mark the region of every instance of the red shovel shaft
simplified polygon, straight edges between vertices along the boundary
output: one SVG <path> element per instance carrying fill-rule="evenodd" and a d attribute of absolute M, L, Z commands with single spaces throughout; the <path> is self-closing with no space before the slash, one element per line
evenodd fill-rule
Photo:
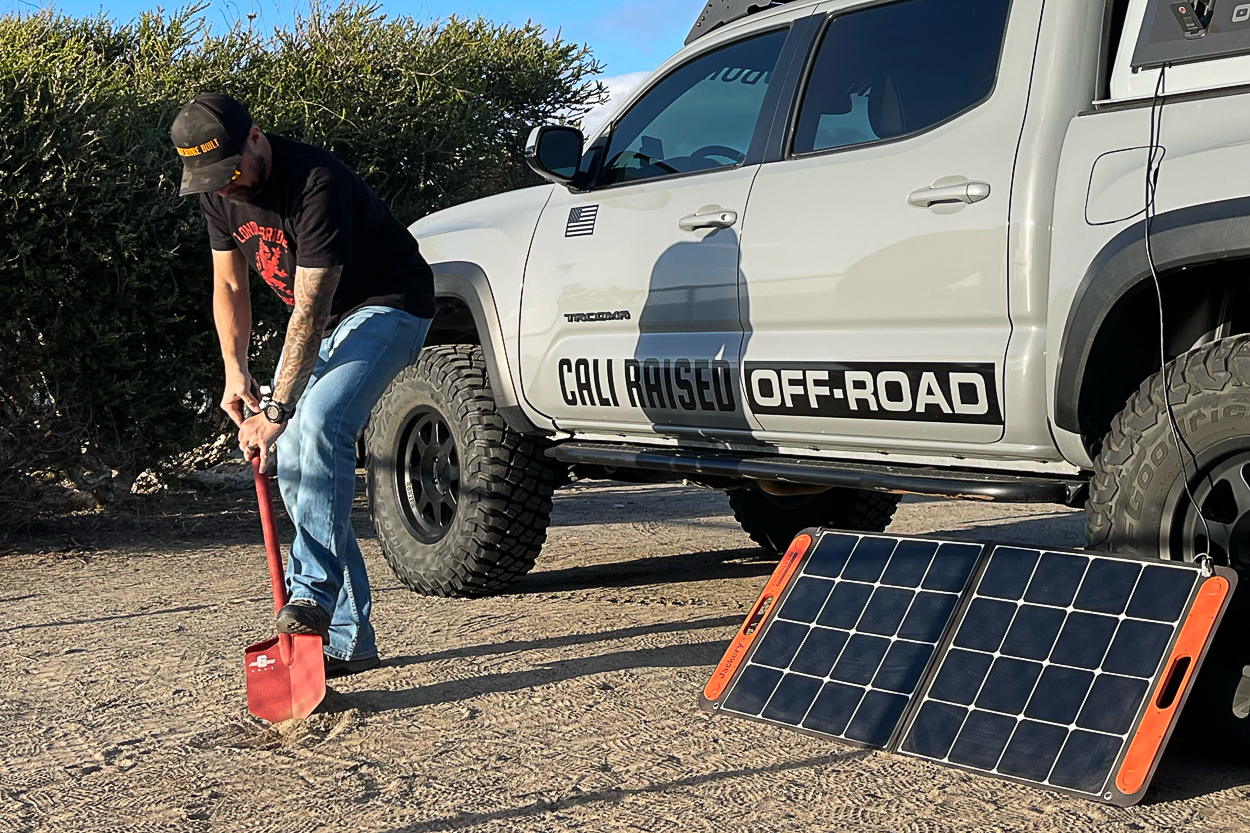
<path fill-rule="evenodd" d="M 317 635 L 295 635 L 283 633 L 248 647 L 245 652 L 248 708 L 252 715 L 274 723 L 310 715 L 325 696 L 324 661 L 322 639 Z M 279 611 L 288 599 L 272 504 L 272 497 L 268 477 L 260 473 L 258 456 L 252 460 L 275 608 Z"/>
<path fill-rule="evenodd" d="M 272 496 L 268 475 L 260 473 L 260 458 L 258 454 L 252 461 L 261 521 L 276 613 L 286 604 L 288 599 L 272 501 Z"/>

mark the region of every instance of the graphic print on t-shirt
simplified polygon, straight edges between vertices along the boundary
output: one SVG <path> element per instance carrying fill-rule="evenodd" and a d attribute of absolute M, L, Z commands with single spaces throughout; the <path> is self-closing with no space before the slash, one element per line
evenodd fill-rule
<path fill-rule="evenodd" d="M 279 260 L 283 252 L 276 245 L 271 247 L 261 240 L 256 258 L 258 270 L 267 283 L 279 290 L 280 294 L 289 302 L 294 298 L 288 298 L 283 284 L 277 279 L 289 277 L 288 273 L 280 268 Z"/>
<path fill-rule="evenodd" d="M 293 305 L 294 300 L 290 269 L 291 252 L 286 236 L 281 228 L 261 226 L 252 220 L 238 227 L 233 236 L 246 252 L 251 240 L 256 239 L 255 264 L 257 271 L 271 288 L 272 287 L 286 304 Z"/>

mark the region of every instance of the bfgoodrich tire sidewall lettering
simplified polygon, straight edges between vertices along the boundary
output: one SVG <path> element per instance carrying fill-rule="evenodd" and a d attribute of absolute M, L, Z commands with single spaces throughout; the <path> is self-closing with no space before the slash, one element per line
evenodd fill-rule
<path fill-rule="evenodd" d="M 1198 474 L 1237 449 L 1250 449 L 1250 336 L 1229 338 L 1182 356 L 1167 368 L 1171 404 L 1183 438 L 1184 469 L 1181 464 L 1163 396 L 1162 373 L 1147 380 L 1115 419 L 1097 461 L 1087 509 L 1089 546 L 1155 558 L 1180 558 L 1174 527 L 1188 511 L 1185 479 L 1193 486 Z M 1197 455 L 1197 466 L 1189 451 Z"/>
<path fill-rule="evenodd" d="M 1196 475 L 1222 456 L 1234 450 L 1232 444 L 1250 445 L 1250 422 L 1244 421 L 1245 407 L 1219 403 L 1219 394 L 1206 394 L 1195 408 L 1192 403 L 1174 407 L 1184 440 L 1197 456 L 1197 465 L 1183 444 L 1184 472 L 1176 450 L 1176 442 L 1166 418 L 1152 432 L 1152 442 L 1135 454 L 1121 477 L 1123 496 L 1119 507 L 1128 520 L 1125 525 L 1125 537 L 1142 541 L 1148 549 L 1156 539 L 1161 529 L 1170 522 L 1181 508 L 1181 500 L 1189 501 L 1185 488 L 1185 480 L 1194 481 Z M 1222 422 L 1227 426 L 1213 434 L 1206 434 L 1205 427 Z M 1242 422 L 1228 415 L 1230 411 L 1243 413 Z M 1159 552 L 1152 555 L 1166 557 L 1166 553 Z"/>

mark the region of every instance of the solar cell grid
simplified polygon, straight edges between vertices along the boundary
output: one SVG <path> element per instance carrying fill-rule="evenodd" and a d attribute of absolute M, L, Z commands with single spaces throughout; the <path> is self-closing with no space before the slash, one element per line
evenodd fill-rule
<path fill-rule="evenodd" d="M 955 631 L 951 647 L 941 659 L 899 749 L 908 754 L 1095 795 L 1101 793 L 1128 741 L 1197 581 L 1197 570 L 1188 565 L 1156 565 L 1089 555 L 1000 547 L 994 549 Z"/>
<path fill-rule="evenodd" d="M 1193 564 L 1150 562 L 1109 555 L 822 531 L 799 539 L 778 568 L 705 691 L 704 705 L 750 718 L 1117 803 L 1134 803 L 1144 791 L 1182 703 L 1191 677 L 1164 676 L 1174 668 L 1195 672 L 1237 578 L 1230 570 L 1202 571 Z M 1178 693 L 1165 704 L 1153 701 L 1153 693 L 1165 688 Z"/>
<path fill-rule="evenodd" d="M 878 747 L 888 746 L 907 711 L 984 550 L 985 545 L 825 533 L 803 565 L 724 704 L 724 710 Z"/>

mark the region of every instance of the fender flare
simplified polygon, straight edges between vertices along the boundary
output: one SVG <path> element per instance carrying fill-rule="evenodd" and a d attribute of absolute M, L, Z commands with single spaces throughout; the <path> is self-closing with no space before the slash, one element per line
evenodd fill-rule
<path fill-rule="evenodd" d="M 433 273 L 435 298 L 453 298 L 463 303 L 470 312 L 480 337 L 497 411 L 508 426 L 514 431 L 529 436 L 550 434 L 532 423 L 522 408 L 514 386 L 513 378 L 492 290 L 484 270 L 475 263 L 463 261 L 450 261 L 430 264 Z"/>
<path fill-rule="evenodd" d="M 1121 231 L 1105 245 L 1091 263 L 1074 296 L 1061 343 L 1055 386 L 1055 424 L 1062 429 L 1080 435 L 1079 406 L 1083 384 L 1096 337 L 1109 313 L 1131 288 L 1152 278 L 1144 244 L 1145 221 L 1141 220 Z M 1151 241 L 1157 271 L 1161 273 L 1184 267 L 1250 256 L 1250 198 L 1239 198 L 1182 208 L 1157 215 L 1152 222 Z"/>

